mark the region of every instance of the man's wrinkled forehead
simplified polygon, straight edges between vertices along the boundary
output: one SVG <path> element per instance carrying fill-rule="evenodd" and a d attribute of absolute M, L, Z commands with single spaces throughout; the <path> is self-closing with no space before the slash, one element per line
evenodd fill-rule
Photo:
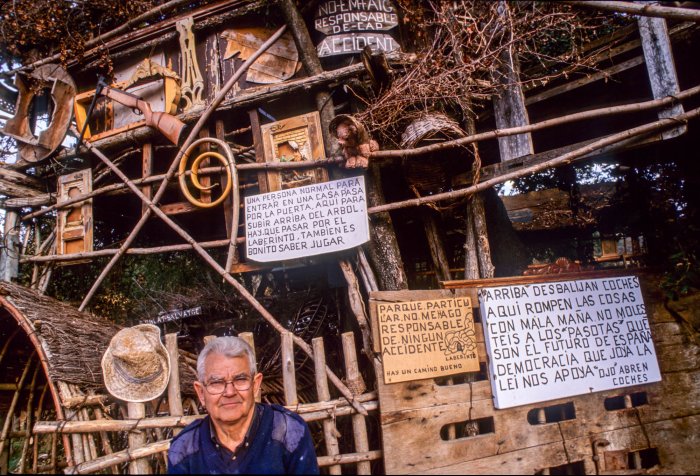
<path fill-rule="evenodd" d="M 246 375 L 250 374 L 250 366 L 247 358 L 241 356 L 235 357 L 229 357 L 219 354 L 210 354 L 205 361 L 205 375 L 207 379 L 216 378 L 233 378 L 242 374 Z"/>

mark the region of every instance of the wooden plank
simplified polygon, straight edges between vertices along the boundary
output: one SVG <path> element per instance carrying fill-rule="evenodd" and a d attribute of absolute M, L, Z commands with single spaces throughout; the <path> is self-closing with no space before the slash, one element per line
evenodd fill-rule
<path fill-rule="evenodd" d="M 142 178 L 150 177 L 153 173 L 153 147 L 152 143 L 144 143 L 142 151 Z M 150 200 L 152 197 L 153 186 L 149 183 L 141 187 L 141 190 L 146 197 Z M 148 206 L 142 202 L 142 215 L 148 210 Z"/>
<path fill-rule="evenodd" d="M 129 451 L 132 451 L 146 445 L 146 435 L 143 429 L 129 432 L 128 441 Z M 137 459 L 129 462 L 129 474 L 151 474 L 151 469 L 147 460 L 143 459 Z M 127 402 L 128 412 L 128 417 L 131 419 L 140 419 L 146 416 L 144 403 L 137 403 Z"/>
<path fill-rule="evenodd" d="M 168 396 L 168 400 L 169 412 L 171 416 L 182 416 L 184 413 L 181 396 L 179 366 L 179 355 L 177 339 L 177 333 L 168 333 L 165 337 L 166 348 L 168 352 L 170 360 L 170 375 L 167 392 Z M 180 431 L 179 427 L 173 430 L 173 437 L 178 435 Z"/>
<path fill-rule="evenodd" d="M 330 401 L 330 395 L 326 373 L 326 363 L 324 346 L 322 336 L 312 339 L 317 394 L 319 402 Z M 333 457 L 340 454 L 338 440 L 339 434 L 334 420 L 325 420 L 322 422 L 325 445 L 327 456 Z M 329 467 L 329 473 L 335 475 L 341 474 L 341 469 L 340 465 L 333 465 Z"/>
<path fill-rule="evenodd" d="M 636 272 L 626 269 L 620 270 L 605 270 L 585 271 L 573 273 L 564 273 L 548 275 L 538 275 L 497 278 L 474 280 L 460 280 L 441 282 L 441 284 L 446 290 L 469 288 L 496 286 L 504 286 L 518 284 L 530 284 L 560 281 L 567 281 L 583 279 L 592 279 L 631 275 L 637 274 Z"/>
<path fill-rule="evenodd" d="M 178 202 L 176 203 L 165 204 L 158 207 L 167 215 L 175 215 L 194 212 L 200 209 L 188 202 Z"/>
<path fill-rule="evenodd" d="M 645 425 L 644 429 L 649 439 L 649 446 L 657 448 L 662 470 L 666 468 L 673 468 L 673 472 L 677 474 L 693 474 L 697 472 L 699 458 L 697 448 L 697 430 L 700 426 L 700 415 L 690 415 L 682 418 L 667 420 Z"/>
<path fill-rule="evenodd" d="M 292 336 L 288 331 L 281 334 L 281 353 L 283 377 L 285 400 L 286 405 L 296 405 L 299 403 L 297 395 L 295 371 L 294 352 Z"/>
<path fill-rule="evenodd" d="M 346 381 L 352 390 L 351 382 L 354 382 L 356 387 L 361 382 L 364 384 L 359 368 L 355 346 L 354 334 L 350 331 L 341 335 L 346 374 Z M 360 453 L 369 452 L 369 444 L 367 434 L 367 428 L 364 416 L 356 414 L 352 416 L 353 435 L 355 444 L 355 452 Z M 371 467 L 370 462 L 366 461 L 357 463 L 357 469 L 356 473 L 362 475 L 367 475 L 371 474 Z"/>
<path fill-rule="evenodd" d="M 500 94 L 493 95 L 494 115 L 497 128 L 501 129 L 529 125 L 529 119 L 519 76 L 519 63 L 517 57 L 513 55 L 512 48 L 503 48 L 499 55 L 499 60 L 493 74 L 501 89 Z M 534 150 L 531 133 L 510 136 L 498 137 L 501 162 L 505 162 L 524 156 L 533 154 Z M 510 34 L 510 9 L 506 0 L 499 0 L 497 9 L 499 17 L 495 27 L 498 31 L 494 32 L 496 36 L 502 35 L 506 37 Z"/>
<path fill-rule="evenodd" d="M 253 356 L 257 363 L 256 352 L 254 338 L 254 334 L 251 332 L 242 332 L 237 336 L 249 344 L 253 352 Z M 255 401 L 259 403 L 262 401 L 261 394 L 262 387 L 261 386 L 255 396 Z"/>
<path fill-rule="evenodd" d="M 641 16 L 637 19 L 648 75 L 650 80 L 652 92 L 655 99 L 676 95 L 680 90 L 671 48 L 671 42 L 669 37 L 665 19 Z M 660 119 L 676 116 L 684 112 L 683 105 L 675 104 L 669 107 L 660 110 L 656 113 Z M 663 139 L 669 139 L 681 135 L 687 131 L 686 124 L 662 132 Z"/>

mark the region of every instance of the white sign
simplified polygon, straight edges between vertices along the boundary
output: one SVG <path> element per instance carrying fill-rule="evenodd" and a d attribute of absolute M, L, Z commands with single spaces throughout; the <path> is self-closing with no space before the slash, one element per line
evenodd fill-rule
<path fill-rule="evenodd" d="M 319 4 L 314 22 L 316 30 L 327 35 L 357 31 L 379 31 L 392 29 L 398 25 L 398 16 L 395 8 L 391 1 L 387 0 L 328 0 Z"/>
<path fill-rule="evenodd" d="M 660 381 L 661 376 L 637 276 L 600 279 L 482 288 L 479 293 L 487 350 L 489 355 L 495 408 L 504 408 L 588 393 Z"/>
<path fill-rule="evenodd" d="M 362 33 L 352 33 L 333 35 L 326 37 L 317 45 L 317 49 L 319 57 L 324 57 L 345 54 L 353 54 L 360 53 L 366 46 L 370 46 L 372 51 L 389 52 L 394 51 L 399 49 L 399 45 L 394 38 L 387 34 L 368 32 Z"/>
<path fill-rule="evenodd" d="M 245 202 L 246 226 L 246 248 L 248 259 L 260 262 L 278 261 L 317 255 L 349 249 L 360 245 L 369 240 L 369 234 L 364 177 L 360 176 L 246 197 Z"/>

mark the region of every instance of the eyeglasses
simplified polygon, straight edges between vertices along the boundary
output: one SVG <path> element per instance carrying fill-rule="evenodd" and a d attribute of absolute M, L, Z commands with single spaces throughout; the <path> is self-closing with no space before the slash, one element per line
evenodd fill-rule
<path fill-rule="evenodd" d="M 240 392 L 250 390 L 252 383 L 252 375 L 240 375 L 231 380 L 213 380 L 204 385 L 209 394 L 216 395 L 223 394 L 226 390 L 228 383 L 232 384 L 235 389 Z"/>

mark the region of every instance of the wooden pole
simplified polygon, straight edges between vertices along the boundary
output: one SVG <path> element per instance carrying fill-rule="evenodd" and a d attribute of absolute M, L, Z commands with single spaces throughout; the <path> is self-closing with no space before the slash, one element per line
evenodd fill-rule
<path fill-rule="evenodd" d="M 331 400 L 325 371 L 325 355 L 323 337 L 318 337 L 311 340 L 316 358 L 314 359 L 315 367 L 316 387 L 319 401 L 323 402 Z M 322 421 L 325 444 L 327 455 L 332 457 L 339 454 L 338 433 L 334 419 L 328 419 Z M 337 475 L 341 474 L 341 469 L 340 465 L 331 465 L 328 472 L 333 475 Z"/>
<path fill-rule="evenodd" d="M 22 450 L 20 456 L 20 463 L 18 471 L 21 474 L 26 472 L 26 470 L 28 459 L 28 455 L 30 440 L 32 439 L 31 434 L 33 409 L 32 405 L 34 398 L 34 394 L 36 387 L 36 382 L 41 365 L 37 364 L 34 371 L 31 382 L 27 399 L 26 412 L 26 420 L 25 427 L 26 435 L 24 439 Z"/>
<path fill-rule="evenodd" d="M 29 372 L 32 363 L 37 352 L 33 352 L 25 365 L 25 366 L 17 385 L 17 390 L 15 391 L 11 402 L 6 413 L 5 421 L 2 429 L 2 433 L 0 433 L 0 454 L 2 454 L 4 450 L 6 441 L 11 427 L 12 418 L 19 399 L 20 394 L 23 388 L 24 382 Z"/>
<path fill-rule="evenodd" d="M 256 351 L 255 347 L 254 336 L 252 332 L 242 332 L 237 336 L 245 341 L 250 346 L 253 351 L 253 356 L 257 363 Z M 255 396 L 255 401 L 259 404 L 262 400 L 261 395 L 262 388 L 261 387 Z"/>
<path fill-rule="evenodd" d="M 452 280 L 449 263 L 437 222 L 438 218 L 433 210 L 422 208 L 420 211 L 421 220 L 422 219 L 431 256 L 438 281 Z"/>
<path fill-rule="evenodd" d="M 79 435 L 70 435 L 70 442 L 72 445 L 72 450 L 73 462 L 69 463 L 69 465 L 78 464 L 82 463 L 88 459 L 86 455 L 88 449 L 84 447 L 82 439 Z M 57 383 L 63 400 L 73 397 L 73 393 L 68 384 L 59 380 Z M 77 419 L 77 410 L 74 409 L 65 411 L 65 417 L 66 421 Z M 64 445 L 68 445 L 66 438 L 63 439 Z"/>
<path fill-rule="evenodd" d="M 700 11 L 688 8 L 662 6 L 651 4 L 638 4 L 626 1 L 595 1 L 595 2 L 579 0 L 565 0 L 561 3 L 567 3 L 579 7 L 645 16 L 696 22 L 700 21 Z"/>
<path fill-rule="evenodd" d="M 348 297 L 351 309 L 359 325 L 362 337 L 363 347 L 363 352 L 371 359 L 373 356 L 371 342 L 371 331 L 364 304 L 359 288 L 359 283 L 351 265 L 346 259 L 340 259 L 339 265 L 347 283 Z"/>
<path fill-rule="evenodd" d="M 142 430 L 130 430 L 128 438 L 129 451 L 132 455 L 137 449 L 146 445 L 146 433 Z M 148 460 L 135 458 L 129 462 L 129 474 L 151 474 L 151 470 Z M 131 419 L 141 419 L 146 416 L 145 409 L 145 405 L 142 403 L 138 403 L 128 402 L 127 406 L 128 410 L 128 417 Z"/>
<path fill-rule="evenodd" d="M 165 335 L 165 343 L 167 351 L 170 357 L 170 377 L 168 385 L 168 398 L 169 412 L 171 416 L 182 416 L 184 413 L 181 397 L 180 385 L 179 362 L 179 355 L 177 339 L 177 333 L 170 333 Z M 173 436 L 177 436 L 181 430 L 176 427 L 173 431 Z"/>
<path fill-rule="evenodd" d="M 34 421 L 41 421 L 44 399 L 47 393 L 49 386 L 45 384 L 41 394 L 35 411 Z M 32 468 L 32 473 L 37 473 L 38 463 L 38 451 L 40 440 L 39 434 L 35 436 L 33 443 Z M 28 425 L 28 430 L 31 435 L 31 426 Z"/>
<path fill-rule="evenodd" d="M 296 385 L 295 366 L 292 333 L 288 332 L 284 332 L 281 336 L 281 352 L 283 380 L 285 402 L 287 406 L 295 406 L 299 405 Z"/>
<path fill-rule="evenodd" d="M 103 451 L 105 455 L 109 455 L 113 454 L 113 450 L 111 446 L 109 437 L 108 433 L 104 431 L 99 432 L 101 438 Z M 104 414 L 100 406 L 96 406 L 93 410 L 95 415 L 96 421 L 104 420 Z M 111 467 L 112 474 L 119 474 L 120 472 L 117 465 Z"/>
<path fill-rule="evenodd" d="M 479 263 L 480 277 L 486 279 L 494 277 L 495 269 L 492 263 L 491 258 L 490 244 L 488 238 L 488 232 L 485 219 L 486 219 L 482 195 L 477 193 L 470 197 L 473 224 L 476 241 L 477 258 Z"/>
<path fill-rule="evenodd" d="M 344 358 L 345 362 L 346 378 L 347 382 L 362 381 L 362 376 L 360 372 L 355 347 L 354 333 L 348 332 L 341 335 L 342 341 Z M 365 417 L 358 414 L 352 416 L 352 422 L 355 445 L 355 452 L 360 453 L 369 451 L 369 447 Z M 367 475 L 371 474 L 371 464 L 366 460 L 365 462 L 359 462 L 357 466 L 357 474 L 362 475 Z"/>
<path fill-rule="evenodd" d="M 145 202 L 154 213 L 165 222 L 190 245 L 199 255 L 246 299 L 279 334 L 287 331 L 240 282 L 234 279 L 229 272 L 220 265 L 186 232 L 152 202 L 145 197 L 138 187 L 103 154 L 88 142 L 87 147 L 94 153 L 118 175 L 140 199 Z M 327 365 L 326 370 L 328 377 L 336 387 L 348 400 L 360 414 L 366 415 L 364 408 L 354 400 L 353 395 Z M 305 341 L 296 335 L 292 335 L 295 344 L 301 348 L 309 357 L 314 358 L 312 349 Z"/>
<path fill-rule="evenodd" d="M 146 418 L 137 420 L 125 419 L 102 419 L 87 421 L 39 421 L 34 425 L 33 432 L 37 434 L 63 434 L 144 430 L 158 428 L 182 428 L 205 416 L 196 414 L 177 417 L 170 416 Z M 287 405 L 286 408 L 298 414 L 306 421 L 315 421 L 328 418 L 328 411 L 335 411 L 338 416 L 356 413 L 355 409 L 350 406 L 345 398 L 330 400 L 331 401 L 302 404 Z M 364 405 L 366 410 L 373 411 L 377 409 L 377 392 L 368 392 L 356 396 L 356 400 Z M 188 403 L 191 399 L 184 402 Z"/>
<path fill-rule="evenodd" d="M 111 466 L 119 465 L 129 461 L 130 465 L 139 460 L 160 452 L 167 451 L 172 439 L 168 439 L 135 448 L 131 448 L 108 455 L 89 462 L 84 463 L 64 469 L 66 474 L 85 474 L 98 472 Z"/>
<path fill-rule="evenodd" d="M 152 203 L 158 203 L 165 192 L 169 181 L 174 175 L 185 152 L 194 141 L 203 126 L 231 88 L 241 76 L 268 48 L 280 38 L 286 29 L 286 25 L 279 29 L 254 53 L 248 58 L 222 88 L 212 102 L 201 116 L 191 131 L 171 165 L 153 199 Z M 102 271 L 79 307 L 80 312 L 84 310 L 109 272 L 129 247 L 145 224 L 155 207 L 153 207 L 144 213 L 139 221 L 122 245 L 117 253 Z"/>

